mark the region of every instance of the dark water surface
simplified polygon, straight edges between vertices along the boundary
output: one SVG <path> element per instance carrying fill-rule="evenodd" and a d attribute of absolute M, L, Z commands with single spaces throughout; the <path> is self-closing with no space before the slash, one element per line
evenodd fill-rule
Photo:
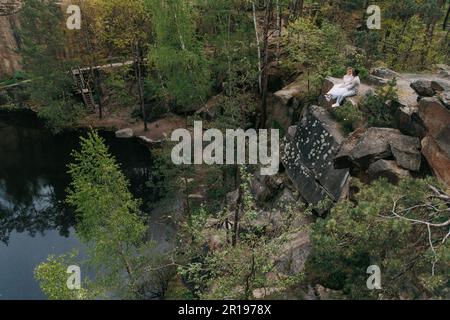
<path fill-rule="evenodd" d="M 79 137 L 86 134 L 82 131 L 68 132 L 56 136 L 47 130 L 33 113 L 0 112 L 0 299 L 37 299 L 44 298 L 33 276 L 33 269 L 50 254 L 63 254 L 75 248 L 83 251 L 82 246 L 74 234 L 74 214 L 64 203 L 66 189 L 71 181 L 67 173 L 67 164 L 71 162 L 71 151 L 79 148 Z M 148 178 L 151 159 L 149 150 L 136 140 L 124 140 L 116 139 L 113 133 L 102 133 L 111 152 L 119 162 L 124 173 L 130 181 L 133 194 L 147 202 L 151 199 L 151 191 L 144 185 Z"/>

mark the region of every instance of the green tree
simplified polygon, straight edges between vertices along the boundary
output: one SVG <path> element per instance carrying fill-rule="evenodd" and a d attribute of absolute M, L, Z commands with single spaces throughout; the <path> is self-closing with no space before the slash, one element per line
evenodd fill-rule
<path fill-rule="evenodd" d="M 342 289 L 352 298 L 405 298 L 409 299 L 426 298 L 448 298 L 448 289 L 450 258 L 450 248 L 448 238 L 450 215 L 448 208 L 450 197 L 440 190 L 434 180 L 430 179 L 425 180 L 409 178 L 400 181 L 398 185 L 389 184 L 386 180 L 379 180 L 368 186 L 358 182 L 356 186 L 359 190 L 353 200 L 347 200 L 338 204 L 332 211 L 329 217 L 316 223 L 312 234 L 313 250 L 308 265 L 309 276 L 315 281 L 331 288 Z M 372 265 L 378 265 L 382 273 L 382 289 L 371 291 L 366 288 L 367 268 Z"/>
<path fill-rule="evenodd" d="M 74 289 L 69 289 L 67 285 L 68 275 L 67 271 L 68 267 L 74 263 L 75 255 L 73 254 L 67 254 L 69 255 L 55 256 L 52 255 L 47 258 L 47 261 L 40 263 L 35 269 L 35 277 L 39 282 L 41 289 L 48 299 L 53 300 L 81 300 L 89 298 L 90 292 L 86 288 Z"/>
<path fill-rule="evenodd" d="M 285 233 L 291 231 L 292 220 L 288 218 L 277 231 L 272 234 L 268 233 L 257 227 L 251 227 L 257 216 L 257 209 L 250 191 L 249 180 L 251 176 L 244 168 L 240 167 L 241 184 L 240 188 L 241 198 L 235 205 L 237 211 L 231 212 L 227 207 L 218 215 L 211 215 L 203 207 L 193 212 L 189 219 L 180 229 L 185 240 L 179 250 L 189 258 L 188 262 L 178 268 L 179 273 L 193 289 L 195 295 L 202 299 L 254 299 L 254 290 L 276 289 L 281 291 L 301 279 L 303 275 L 301 274 L 291 276 L 279 274 L 274 259 L 279 253 L 286 240 Z M 207 225 L 210 217 L 220 220 L 226 227 L 218 229 Z M 212 237 L 219 240 L 219 245 L 206 251 L 205 244 Z M 288 208 L 285 217 L 295 216 L 297 212 Z"/>
<path fill-rule="evenodd" d="M 208 59 L 204 53 L 202 44 L 197 38 L 193 4 L 187 1 L 179 0 L 146 0 L 146 4 L 151 14 L 155 40 L 155 44 L 148 53 L 148 64 L 151 71 L 156 74 L 149 78 L 149 86 L 154 96 L 169 102 L 174 102 L 183 111 L 188 111 L 196 108 L 203 103 L 210 92 L 210 72 Z"/>
<path fill-rule="evenodd" d="M 38 106 L 38 115 L 46 120 L 48 126 L 56 132 L 72 125 L 83 111 L 82 107 L 76 101 L 73 96 L 74 85 L 69 71 L 71 64 L 63 59 L 65 39 L 65 23 L 63 12 L 53 1 L 45 0 L 26 0 L 20 13 L 21 23 L 19 32 L 22 43 L 20 51 L 24 68 L 32 81 L 27 86 L 32 102 Z"/>
<path fill-rule="evenodd" d="M 96 277 L 92 280 L 85 280 L 89 285 L 87 289 L 90 293 L 96 292 L 88 297 L 127 298 L 133 299 L 137 298 L 154 297 L 157 293 L 154 284 L 160 279 L 166 267 L 156 268 L 152 267 L 156 260 L 163 261 L 153 250 L 153 242 L 147 239 L 147 228 L 140 210 L 140 201 L 134 198 L 128 189 L 129 185 L 114 157 L 109 154 L 108 149 L 101 137 L 95 131 L 89 133 L 86 138 L 81 137 L 81 150 L 73 153 L 75 163 L 69 164 L 69 172 L 72 178 L 67 197 L 67 203 L 74 207 L 77 217 L 76 234 L 87 247 L 87 259 L 76 264 L 91 271 Z M 56 258 L 52 257 L 37 268 L 36 275 L 45 293 L 50 293 L 49 298 L 80 298 L 77 294 L 72 296 L 63 289 L 62 280 L 66 284 L 67 277 L 62 276 L 68 261 L 63 257 Z M 164 285 L 161 281 L 157 285 Z"/>
<path fill-rule="evenodd" d="M 97 282 L 103 283 L 107 288 L 124 285 L 132 292 L 136 292 L 139 278 L 134 267 L 145 237 L 146 229 L 140 210 L 140 202 L 134 198 L 128 189 L 128 183 L 115 159 L 109 154 L 108 149 L 99 135 L 95 132 L 90 132 L 87 138 L 81 138 L 81 152 L 74 152 L 75 162 L 69 166 L 69 172 L 72 178 L 72 182 L 68 191 L 67 202 L 74 207 L 79 220 L 76 229 L 82 241 L 88 244 L 90 261 L 98 272 Z M 124 270 L 127 276 L 123 285 Z"/>
<path fill-rule="evenodd" d="M 210 66 L 213 75 L 212 80 L 216 82 L 214 86 L 221 90 L 227 91 L 227 95 L 232 95 L 234 91 L 241 89 L 244 91 L 255 89 L 255 85 L 258 74 L 257 63 L 257 50 L 252 19 L 248 15 L 244 14 L 246 8 L 242 6 L 246 1 L 241 1 L 219 0 L 215 1 L 201 0 L 197 4 L 201 13 L 198 16 L 197 28 L 199 29 L 199 35 L 204 43 L 208 45 L 208 52 L 211 61 Z"/>
<path fill-rule="evenodd" d="M 345 38 L 339 28 L 325 21 L 320 24 L 316 21 L 310 18 L 299 18 L 288 25 L 286 34 L 284 37 L 284 43 L 288 55 L 286 63 L 290 69 L 305 69 L 308 82 L 308 93 L 314 86 L 314 91 L 319 90 L 321 87 L 323 78 L 331 73 L 331 68 L 337 65 L 343 65 L 344 63 L 342 51 L 345 44 Z"/>
<path fill-rule="evenodd" d="M 141 116 L 143 116 L 145 130 L 147 130 L 147 115 L 145 107 L 144 94 L 144 80 L 143 59 L 148 49 L 151 42 L 151 34 L 152 28 L 149 11 L 146 8 L 144 1 L 140 0 L 123 1 L 119 0 L 93 0 L 92 4 L 95 9 L 95 19 L 97 27 L 95 31 L 102 46 L 107 49 L 108 54 L 118 54 L 125 61 L 134 60 L 134 76 L 137 86 L 137 95 L 139 99 Z"/>

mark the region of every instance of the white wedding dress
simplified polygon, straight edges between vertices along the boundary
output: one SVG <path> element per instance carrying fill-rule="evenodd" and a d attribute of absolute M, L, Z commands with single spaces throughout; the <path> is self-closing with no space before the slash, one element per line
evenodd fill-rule
<path fill-rule="evenodd" d="M 340 96 L 346 94 L 348 91 L 349 90 L 345 87 L 353 81 L 354 77 L 350 75 L 345 75 L 343 79 L 343 83 L 338 84 L 334 85 L 332 89 L 327 93 L 327 95 L 334 96 Z"/>

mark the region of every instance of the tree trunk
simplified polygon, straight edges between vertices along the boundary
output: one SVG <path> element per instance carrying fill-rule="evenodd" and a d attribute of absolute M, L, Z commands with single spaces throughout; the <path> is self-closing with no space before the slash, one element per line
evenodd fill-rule
<path fill-rule="evenodd" d="M 390 35 L 390 29 L 386 29 L 385 35 L 384 36 L 383 45 L 381 51 L 384 54 L 386 54 L 387 42 L 387 40 Z"/>
<path fill-rule="evenodd" d="M 432 44 L 434 35 L 435 27 L 435 23 L 433 22 L 428 25 L 426 35 L 425 33 L 424 40 L 424 49 L 422 52 L 421 57 L 420 64 L 422 68 L 425 66 L 427 57 L 428 57 L 429 51 Z"/>
<path fill-rule="evenodd" d="M 408 16 L 405 20 L 403 25 L 401 34 L 397 37 L 397 43 L 401 43 L 403 42 L 403 38 L 406 32 L 407 27 L 410 19 Z M 394 67 L 397 63 L 399 59 L 399 46 L 397 46 L 395 52 L 392 64 L 393 64 Z"/>
<path fill-rule="evenodd" d="M 254 277 L 255 273 L 255 254 L 253 251 L 252 256 L 252 261 L 249 274 L 246 276 L 245 281 L 245 288 L 244 292 L 247 299 L 251 299 L 253 296 L 253 294 L 251 288 L 251 282 Z"/>
<path fill-rule="evenodd" d="M 259 126 L 261 128 L 265 128 L 267 120 L 267 107 L 268 85 L 268 58 L 269 38 L 270 20 L 272 8 L 272 0 L 267 0 L 266 5 L 264 27 L 264 61 L 262 69 L 262 93 L 261 110 L 261 114 Z"/>
<path fill-rule="evenodd" d="M 184 209 L 185 213 L 189 218 L 189 223 L 191 223 L 192 222 L 191 215 L 189 197 L 189 182 L 187 177 L 186 176 L 183 178 L 184 184 L 184 193 L 185 199 Z"/>
<path fill-rule="evenodd" d="M 137 80 L 138 86 L 139 97 L 140 105 L 140 109 L 143 116 L 144 126 L 144 131 L 148 131 L 147 122 L 147 118 L 146 114 L 144 98 L 142 80 L 142 64 L 141 66 L 142 59 L 142 55 L 139 43 L 136 43 L 135 48 L 135 75 Z"/>
<path fill-rule="evenodd" d="M 449 27 L 450 29 L 449 22 L 450 24 L 449 18 L 450 20 L 450 5 L 449 8 L 448 8 L 446 16 L 444 21 L 443 28 L 444 31 L 448 29 Z M 447 31 L 447 35 L 448 37 L 448 33 Z"/>
<path fill-rule="evenodd" d="M 282 29 L 282 22 L 281 11 L 281 7 L 279 1 L 281 0 L 276 0 L 276 15 L 277 33 L 278 38 L 277 41 L 277 60 L 279 55 L 280 49 L 280 45 Z"/>
<path fill-rule="evenodd" d="M 367 15 L 367 9 L 369 5 L 369 0 L 365 0 L 363 6 L 363 11 L 362 18 L 361 22 L 363 26 L 367 26 L 367 24 L 365 23 Z M 366 29 L 365 27 L 364 29 Z"/>
<path fill-rule="evenodd" d="M 102 85 L 101 74 L 100 70 L 97 69 L 93 71 L 94 77 L 94 88 L 98 95 L 98 102 L 99 114 L 99 118 L 102 119 L 103 117 L 103 111 L 102 100 L 103 94 Z"/>
<path fill-rule="evenodd" d="M 294 19 L 294 20 L 303 15 L 304 1 L 305 0 L 295 0 L 292 9 L 292 15 Z"/>
<path fill-rule="evenodd" d="M 308 66 L 307 71 L 307 90 L 309 94 L 310 92 L 310 70 Z"/>
<path fill-rule="evenodd" d="M 254 2 L 252 2 L 253 17 L 253 21 L 255 30 L 255 34 L 257 47 L 258 63 L 258 70 L 259 74 L 258 78 L 259 86 L 259 92 L 262 93 L 262 76 L 261 57 L 261 52 L 259 35 L 258 30 L 256 12 L 256 7 Z"/>
<path fill-rule="evenodd" d="M 406 54 L 403 60 L 405 61 L 409 61 L 410 55 L 416 40 L 416 36 L 415 34 L 411 40 L 410 45 L 406 51 Z"/>
<path fill-rule="evenodd" d="M 241 179 L 239 166 L 236 165 L 236 183 L 238 186 L 238 198 L 236 202 L 235 212 L 234 212 L 232 240 L 232 246 L 234 247 L 238 243 L 239 237 L 239 231 L 240 213 L 242 209 L 243 195 L 243 191 L 241 185 Z"/>

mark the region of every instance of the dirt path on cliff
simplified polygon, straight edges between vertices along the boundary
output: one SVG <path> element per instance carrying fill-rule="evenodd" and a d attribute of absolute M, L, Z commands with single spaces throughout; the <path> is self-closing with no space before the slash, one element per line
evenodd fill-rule
<path fill-rule="evenodd" d="M 144 122 L 140 119 L 136 119 L 131 116 L 132 112 L 132 108 L 116 108 L 112 111 L 106 111 L 101 120 L 97 114 L 90 114 L 78 122 L 78 126 L 83 127 L 117 131 L 126 128 L 131 128 L 136 136 L 142 136 L 153 141 L 158 141 L 170 136 L 172 132 L 176 129 L 185 127 L 186 122 L 183 117 L 173 114 L 169 114 L 160 119 L 147 123 L 148 131 L 144 131 Z"/>

